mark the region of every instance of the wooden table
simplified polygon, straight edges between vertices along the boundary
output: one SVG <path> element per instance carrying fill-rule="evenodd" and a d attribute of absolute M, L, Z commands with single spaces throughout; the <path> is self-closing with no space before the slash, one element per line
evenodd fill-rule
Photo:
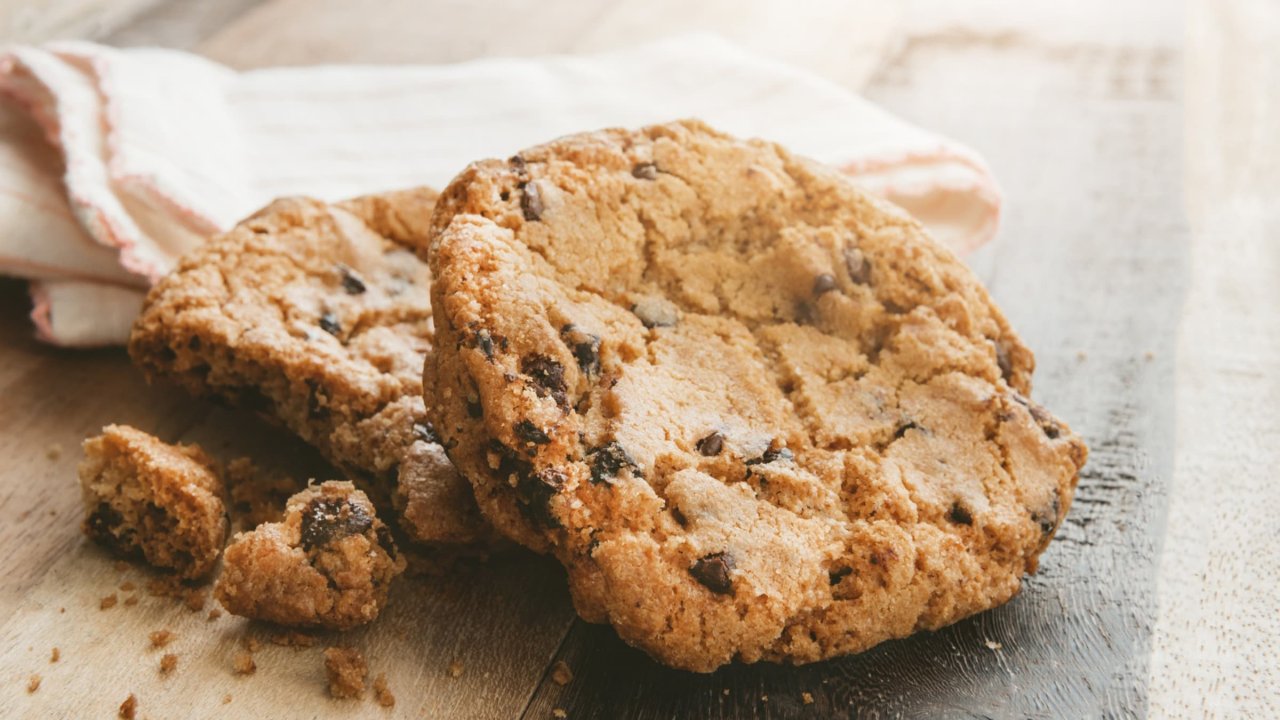
<path fill-rule="evenodd" d="M 796 11 L 766 2 L 506 0 L 423 7 L 407 0 L 368 4 L 326 0 L 125 0 L 0 0 L 0 28 L 18 40 L 68 36 L 192 48 L 238 67 L 323 61 L 442 62 L 484 55 L 577 51 L 655 37 L 673 29 L 711 28 L 858 89 L 900 114 L 965 141 L 987 156 L 1007 195 L 1001 238 L 969 259 L 1038 356 L 1036 395 L 1080 430 L 1093 449 L 1070 514 L 1036 574 L 1013 603 L 938 632 L 884 645 L 860 656 L 805 667 L 735 666 L 705 677 L 666 670 L 619 642 L 609 629 L 576 621 L 555 563 L 522 555 L 400 585 L 388 613 L 372 627 L 328 640 L 360 646 L 399 697 L 394 710 L 326 699 L 318 650 L 263 646 L 253 677 L 233 676 L 230 661 L 244 635 L 266 638 L 269 631 L 144 595 L 138 606 L 99 610 L 100 598 L 143 573 L 119 569 L 78 534 L 77 443 L 106 422 L 129 422 L 171 439 L 199 440 L 221 454 L 247 450 L 288 463 L 304 451 L 253 421 L 145 385 L 119 351 L 68 352 L 32 342 L 22 287 L 0 282 L 0 541 L 5 556 L 0 587 L 0 715 L 7 717 L 109 717 L 130 691 L 138 695 L 142 717 L 552 717 L 561 709 L 571 718 L 759 717 L 1278 717 L 1280 685 L 1280 482 L 1280 312 L 1280 11 L 1265 0 L 1194 0 L 1187 11 L 1158 0 L 976 4 L 964 15 L 942 0 L 906 2 L 895 48 L 873 65 L 858 61 L 859 5 L 827 2 Z M 178 632 L 179 671 L 162 681 L 146 634 L 165 626 Z M 575 677 L 561 686 L 549 669 L 562 660 Z M 32 673 L 44 676 L 38 692 L 25 691 Z"/>

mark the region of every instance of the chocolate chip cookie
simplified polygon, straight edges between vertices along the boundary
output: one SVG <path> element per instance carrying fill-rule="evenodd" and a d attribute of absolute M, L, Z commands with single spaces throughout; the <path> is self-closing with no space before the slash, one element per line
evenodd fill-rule
<path fill-rule="evenodd" d="M 183 579 L 196 579 L 207 575 L 215 566 L 228 530 L 223 500 L 224 489 L 217 465 L 198 445 L 170 445 L 138 429 L 122 425 L 108 425 L 99 436 L 87 439 L 83 445 L 85 456 L 78 469 L 85 511 L 84 532 L 97 542 L 125 556 L 141 556 L 152 566 L 171 571 Z"/>
<path fill-rule="evenodd" d="M 425 235 L 436 192 L 423 188 L 358 199 L 333 205 L 303 198 L 279 199 L 225 234 L 208 240 L 151 291 L 129 341 L 130 355 L 149 377 L 173 380 L 197 396 L 216 398 L 278 421 L 319 449 L 325 457 L 362 485 L 379 504 L 389 508 L 403 454 L 420 442 L 442 453 L 425 418 L 420 379 L 424 357 L 431 351 L 433 335 L 427 266 L 413 252 Z M 466 544 L 484 539 L 490 530 L 480 520 L 467 486 L 446 463 L 429 468 L 438 474 L 422 480 L 444 490 L 431 495 L 431 502 L 445 502 L 407 524 L 418 541 Z"/>
<path fill-rule="evenodd" d="M 694 121 L 627 130 L 572 135 L 501 161 L 476 162 L 453 181 L 438 201 L 430 252 L 438 351 L 425 372 L 431 413 L 450 456 L 472 483 L 480 508 L 498 529 L 531 548 L 552 551 L 567 568 L 576 608 L 588 621 L 613 623 L 622 638 L 674 667 L 706 672 L 734 659 L 803 663 L 866 649 L 885 640 L 943 626 L 1011 599 L 1068 510 L 1087 448 L 1067 426 L 1029 399 L 1034 359 L 970 271 L 905 213 L 856 189 L 841 175 L 768 142 L 734 139 Z"/>
<path fill-rule="evenodd" d="M 386 603 L 390 582 L 406 568 L 387 527 L 377 518 L 370 499 L 348 482 L 329 481 L 307 489 L 290 498 L 283 522 L 262 524 L 251 532 L 238 534 L 225 553 L 224 566 L 215 589 L 216 598 L 232 614 L 289 625 L 345 630 L 374 620 Z"/>

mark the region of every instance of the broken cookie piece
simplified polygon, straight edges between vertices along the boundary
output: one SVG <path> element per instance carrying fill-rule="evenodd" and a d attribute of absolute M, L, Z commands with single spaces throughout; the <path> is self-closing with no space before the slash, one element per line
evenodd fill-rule
<path fill-rule="evenodd" d="M 83 442 L 85 457 L 78 467 L 85 508 L 84 531 L 95 541 L 125 556 L 140 556 L 155 567 L 171 571 L 186 580 L 205 576 L 214 567 L 226 536 L 227 524 L 222 498 L 223 484 L 214 461 L 197 445 L 169 445 L 148 434 L 126 425 L 110 425 L 98 436 Z"/>
<path fill-rule="evenodd" d="M 226 551 L 223 571 L 215 591 L 217 598 L 232 614 L 289 625 L 345 630 L 374 620 L 385 605 L 390 581 L 406 567 L 386 526 L 376 516 L 370 499 L 348 482 L 329 481 L 302 491 L 289 500 L 283 522 L 263 524 L 251 532 L 238 534 Z"/>

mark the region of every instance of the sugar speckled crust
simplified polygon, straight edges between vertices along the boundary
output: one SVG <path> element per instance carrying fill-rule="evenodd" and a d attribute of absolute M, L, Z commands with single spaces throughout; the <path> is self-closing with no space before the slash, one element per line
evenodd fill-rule
<path fill-rule="evenodd" d="M 429 411 L 452 459 L 471 481 L 481 510 L 499 530 L 531 548 L 552 551 L 567 568 L 576 608 L 588 621 L 613 623 L 621 637 L 671 666 L 706 672 L 734 659 L 808 662 L 867 649 L 881 641 L 948 624 L 1009 600 L 1035 565 L 1069 506 L 1087 448 L 1070 429 L 1028 398 L 1034 359 L 969 270 L 902 211 L 858 190 L 839 174 L 766 142 L 737 140 L 692 121 L 628 131 L 613 130 L 570 136 L 501 161 L 476 162 L 451 183 L 437 203 L 430 254 L 438 351 L 425 370 Z"/>
<path fill-rule="evenodd" d="M 390 582 L 406 568 L 387 527 L 377 517 L 370 499 L 348 482 L 329 481 L 307 489 L 290 498 L 283 522 L 262 524 L 251 532 L 238 534 L 225 552 L 224 566 L 215 589 L 217 599 L 232 614 L 286 625 L 344 630 L 373 621 L 386 604 Z"/>
<path fill-rule="evenodd" d="M 425 420 L 420 378 L 424 357 L 431 351 L 433 334 L 427 265 L 417 257 L 436 195 L 433 190 L 421 188 L 331 204 L 304 198 L 280 199 L 189 255 L 151 291 L 130 339 L 130 355 L 149 377 L 175 381 L 197 396 L 217 398 L 280 422 L 315 447 L 367 490 L 378 504 L 388 508 L 404 451 L 419 441 L 435 445 Z M 433 543 L 481 542 L 491 531 L 480 519 L 465 483 L 445 464 L 431 483 L 455 487 L 434 497 L 457 505 L 433 509 L 440 526 L 421 521 L 410 524 L 416 540 Z"/>
<path fill-rule="evenodd" d="M 124 555 L 141 555 L 150 565 L 173 572 L 186 580 L 207 576 L 216 563 L 228 530 L 223 500 L 224 488 L 216 463 L 197 445 L 171 445 L 135 428 L 122 425 L 108 425 L 99 436 L 87 439 L 83 445 L 85 456 L 78 469 L 85 512 L 84 531 L 96 541 Z"/>

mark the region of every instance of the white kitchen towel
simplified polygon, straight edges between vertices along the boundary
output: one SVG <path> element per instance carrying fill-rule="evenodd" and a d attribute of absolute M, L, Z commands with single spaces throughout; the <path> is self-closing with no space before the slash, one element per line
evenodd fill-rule
<path fill-rule="evenodd" d="M 768 138 L 850 173 L 861 185 L 907 208 L 928 225 L 937 239 L 963 254 L 994 236 L 999 215 L 1000 195 L 983 159 L 960 144 L 912 125 L 827 80 L 742 50 L 713 35 L 691 35 L 598 55 L 480 60 L 446 66 L 315 66 L 237 72 L 188 53 L 156 49 L 121 50 L 81 42 L 7 48 L 0 58 L 0 273 L 30 278 L 38 337 L 62 345 L 83 346 L 122 343 L 148 285 L 164 274 L 182 253 L 278 196 L 304 194 L 329 200 L 419 184 L 441 187 L 471 160 L 506 156 L 523 147 L 582 130 L 696 117 L 733 134 Z"/>

